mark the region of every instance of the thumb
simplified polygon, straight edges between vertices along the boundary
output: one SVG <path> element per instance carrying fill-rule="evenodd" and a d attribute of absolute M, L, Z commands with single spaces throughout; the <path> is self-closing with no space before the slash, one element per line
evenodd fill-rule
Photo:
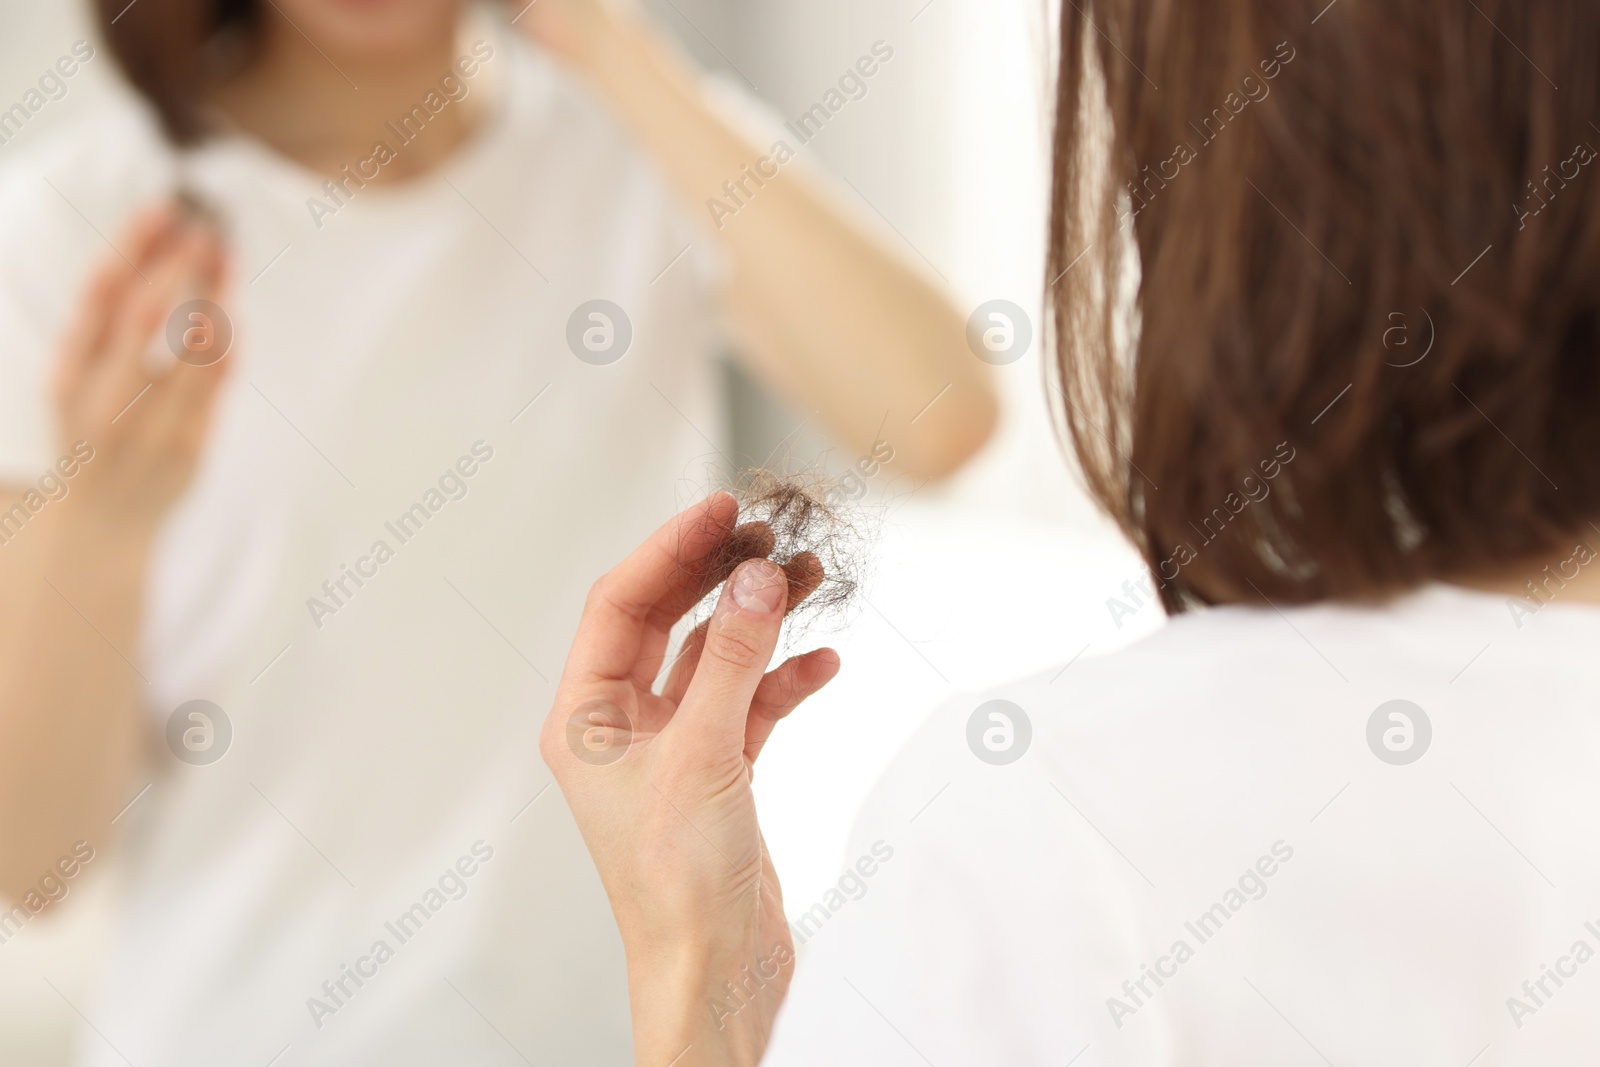
<path fill-rule="evenodd" d="M 714 751 L 743 751 L 750 704 L 775 651 L 787 601 L 788 581 L 783 570 L 768 560 L 758 559 L 741 563 L 727 582 L 708 626 L 698 665 L 669 728 L 674 732 L 688 734 L 692 744 L 709 746 Z"/>

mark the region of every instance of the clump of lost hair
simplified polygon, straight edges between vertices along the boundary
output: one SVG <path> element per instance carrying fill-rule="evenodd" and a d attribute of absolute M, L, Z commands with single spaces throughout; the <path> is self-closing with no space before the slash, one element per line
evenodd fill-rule
<path fill-rule="evenodd" d="M 715 550 L 693 565 L 697 586 L 705 594 L 691 615 L 698 620 L 709 617 L 722 582 L 746 559 L 767 558 L 784 569 L 789 579 L 789 604 L 785 630 L 791 639 L 822 624 L 842 625 L 863 584 L 866 548 L 871 539 L 871 526 L 865 514 L 840 491 L 838 480 L 814 471 L 786 475 L 759 469 L 742 472 L 728 489 L 739 505 L 737 525 Z"/>

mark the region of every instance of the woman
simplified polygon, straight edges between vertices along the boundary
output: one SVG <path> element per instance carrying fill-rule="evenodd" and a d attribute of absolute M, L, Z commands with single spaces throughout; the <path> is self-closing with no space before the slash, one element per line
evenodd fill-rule
<path fill-rule="evenodd" d="M 994 405 L 956 311 L 791 163 L 715 225 L 704 203 L 772 150 L 722 117 L 681 64 L 632 13 L 590 0 L 479 10 L 458 0 L 147 0 L 100 5 L 110 51 L 139 92 L 35 162 L 17 162 L 0 183 L 0 518 L 0 858 L 7 937 L 45 905 L 39 886 L 121 841 L 127 856 L 121 931 L 81 1036 L 82 1063 L 497 1063 L 516 1049 L 541 1059 L 621 1063 L 628 1051 L 620 953 L 587 858 L 542 771 L 513 756 L 533 746 L 527 703 L 544 700 L 591 578 L 725 464 L 713 359 L 720 311 L 733 319 L 748 363 L 860 454 L 886 439 L 904 471 L 934 477 L 955 467 L 986 435 Z M 112 61 L 85 44 L 82 63 Z"/>
<path fill-rule="evenodd" d="M 1600 13 L 1592 4 L 1162 3 L 1095 0 L 1066 9 L 1061 41 L 1051 278 L 1069 435 L 1092 491 L 1141 549 L 1173 624 L 1125 652 L 1068 665 L 945 708 L 912 740 L 863 812 L 841 892 L 784 906 L 751 800 L 749 770 L 776 722 L 838 669 L 832 653 L 816 651 L 763 676 L 790 593 L 770 562 L 748 561 L 733 575 L 704 636 L 658 695 L 648 688 L 695 568 L 676 564 L 715 549 L 734 521 L 732 501 L 714 496 L 671 524 L 595 586 L 542 740 L 607 885 L 628 956 L 638 1064 L 869 1064 L 1554 1063 L 1579 1059 L 1600 1037 L 1592 975 L 1600 945 L 1600 877 L 1588 821 L 1600 803 L 1594 699 L 1600 688 L 1600 493 L 1596 294 L 1600 289 L 1600 214 L 1593 174 Z M 576 708 L 609 715 L 622 756 L 603 765 L 578 760 L 563 738 Z M 1142 276 L 1123 301 L 1110 281 L 1129 276 L 1123 237 L 1131 237 Z M 788 989 L 797 945 L 810 953 Z"/>

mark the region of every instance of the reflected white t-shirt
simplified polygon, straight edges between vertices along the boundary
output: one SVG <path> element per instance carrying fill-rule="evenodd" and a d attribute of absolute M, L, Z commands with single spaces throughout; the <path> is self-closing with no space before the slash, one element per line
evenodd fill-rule
<path fill-rule="evenodd" d="M 398 186 L 362 188 L 334 215 L 309 210 L 324 181 L 243 138 L 205 146 L 184 164 L 191 182 L 219 209 L 230 237 L 234 363 L 196 481 L 167 521 L 155 555 L 139 656 L 153 767 L 128 795 L 154 782 L 94 847 L 122 837 L 131 881 L 108 974 L 84 1013 L 78 1060 L 87 1065 L 406 1064 L 631 1063 L 622 954 L 612 918 L 580 838 L 536 751 L 536 735 L 590 582 L 708 484 L 721 434 L 714 358 L 717 263 L 710 243 L 612 119 L 569 75 L 510 35 L 489 33 L 493 54 L 469 85 L 496 97 L 485 128 L 440 171 Z M 172 190 L 174 162 L 146 112 L 127 99 L 51 152 L 0 171 L 0 479 L 33 484 L 58 455 L 45 375 L 89 273 L 132 212 Z M 232 724 L 229 749 L 211 765 L 181 763 L 167 748 L 168 716 L 196 698 L 215 702 Z M 633 336 L 619 361 L 580 360 L 568 345 L 569 318 L 593 299 L 622 307 Z"/>
<path fill-rule="evenodd" d="M 802 959 L 765 1063 L 770 1067 L 976 1065 L 1106 1067 L 1273 1064 L 1492 1067 L 1584 1062 L 1600 1045 L 1600 652 L 1600 607 L 1532 603 L 1436 586 L 1383 607 L 1223 608 L 1183 617 L 1127 651 L 1074 664 L 940 710 L 909 743 L 862 813 L 849 857 L 872 859 L 802 929 Z"/>

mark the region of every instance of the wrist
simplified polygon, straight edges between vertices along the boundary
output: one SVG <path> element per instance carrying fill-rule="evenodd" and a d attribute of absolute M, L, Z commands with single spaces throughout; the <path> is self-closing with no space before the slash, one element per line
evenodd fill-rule
<path fill-rule="evenodd" d="M 654 28 L 637 15 L 612 12 L 599 19 L 572 60 L 600 94 L 613 106 L 628 103 L 638 92 L 641 79 L 660 72 L 663 47 Z"/>
<path fill-rule="evenodd" d="M 87 506 L 75 508 L 68 506 L 55 515 L 45 533 L 50 539 L 49 558 L 52 572 L 77 574 L 109 590 L 142 582 L 155 536 L 155 525 L 114 517 Z"/>
<path fill-rule="evenodd" d="M 641 1053 L 648 1049 L 652 1055 L 665 1051 L 667 1062 L 697 1036 L 695 1032 L 704 1022 L 699 1002 L 712 970 L 705 958 L 687 954 L 642 958 L 638 951 L 630 947 L 627 966 L 629 994 L 635 1033 L 635 1044 Z M 638 1062 L 650 1062 L 642 1054 Z"/>
<path fill-rule="evenodd" d="M 776 1013 L 786 993 L 794 959 L 791 943 L 786 938 L 762 951 L 754 943 L 738 946 L 684 945 L 629 949 L 629 988 L 637 1062 L 685 1067 L 756 1067 L 762 1058 Z"/>

